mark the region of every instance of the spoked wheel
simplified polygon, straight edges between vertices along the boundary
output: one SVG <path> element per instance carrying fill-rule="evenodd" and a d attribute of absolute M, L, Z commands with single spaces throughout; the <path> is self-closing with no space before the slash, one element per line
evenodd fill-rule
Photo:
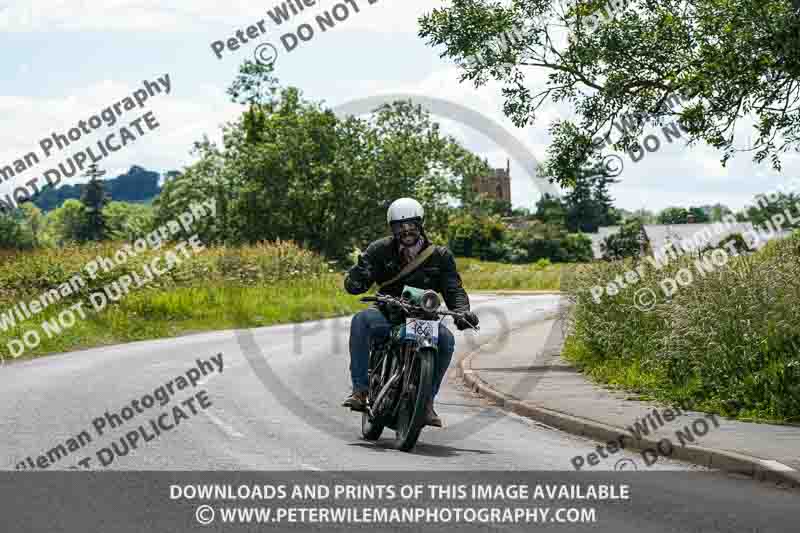
<path fill-rule="evenodd" d="M 434 354 L 433 350 L 420 350 L 416 356 L 408 389 L 402 392 L 398 412 L 396 430 L 396 447 L 402 451 L 409 451 L 415 446 L 424 424 L 427 404 L 432 395 Z"/>
<path fill-rule="evenodd" d="M 384 425 L 377 421 L 371 421 L 368 413 L 362 413 L 362 435 L 365 440 L 376 441 L 379 439 L 384 429 Z"/>
<path fill-rule="evenodd" d="M 362 435 L 365 440 L 375 441 L 379 439 L 386 425 L 381 421 L 380 416 L 376 419 L 371 419 L 369 412 L 362 412 Z M 368 409 L 375 406 L 373 403 L 382 387 L 381 370 L 370 371 L 370 380 L 368 397 L 369 401 Z M 374 345 L 370 355 L 370 369 L 374 368 L 375 364 L 374 360 L 378 353 Z"/>

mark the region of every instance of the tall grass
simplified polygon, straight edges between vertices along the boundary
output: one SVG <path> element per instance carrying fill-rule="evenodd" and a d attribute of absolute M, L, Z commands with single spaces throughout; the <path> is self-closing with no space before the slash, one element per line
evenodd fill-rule
<path fill-rule="evenodd" d="M 51 337 L 45 334 L 40 326 L 45 319 L 53 323 L 59 313 L 75 302 L 84 301 L 83 309 L 92 309 L 87 296 L 125 274 L 142 271 L 143 265 L 167 250 L 149 251 L 92 278 L 83 271 L 82 276 L 88 284 L 81 291 L 47 308 L 41 313 L 4 331 L 0 328 L 0 355 L 9 360 L 8 340 L 21 338 L 26 331 L 36 328 L 43 340 L 37 347 L 28 349 L 22 357 L 26 357 L 122 342 L 168 337 L 195 331 L 262 326 L 348 314 L 362 308 L 357 297 L 346 294 L 342 287 L 342 275 L 321 257 L 287 241 L 236 248 L 212 248 L 190 256 L 180 265 L 97 313 L 89 312 L 86 320 L 77 320 L 74 325 Z M 111 257 L 123 243 L 105 243 L 84 246 L 3 255 L 0 259 L 0 314 L 21 300 L 27 302 L 70 278 L 98 256 Z"/>
<path fill-rule="evenodd" d="M 100 269 L 93 279 L 83 268 L 99 257 L 111 258 L 125 243 L 104 243 L 25 252 L 0 254 L 0 315 L 20 301 L 29 302 L 78 274 L 87 282 L 84 288 L 33 317 L 5 329 L 0 325 L 0 355 L 9 360 L 8 341 L 21 338 L 25 332 L 35 328 L 40 333 L 41 344 L 24 352 L 23 358 L 109 344 L 166 337 L 198 331 L 263 326 L 344 315 L 360 310 L 365 306 L 343 290 L 343 274 L 321 257 L 290 242 L 278 242 L 235 248 L 211 248 L 190 256 L 177 267 L 98 312 L 88 312 L 86 320 L 77 320 L 74 325 L 51 337 L 44 333 L 41 325 L 44 320 L 57 325 L 58 314 L 77 301 L 84 302 L 83 309 L 92 309 L 88 296 L 127 274 L 142 273 L 144 266 L 169 249 L 149 250 L 128 259 L 107 272 Z M 533 265 L 510 265 L 458 259 L 466 290 L 495 289 L 558 289 L 560 267 L 543 262 Z"/>
<path fill-rule="evenodd" d="M 755 254 L 731 258 L 728 263 L 702 276 L 689 258 L 681 258 L 659 271 L 647 265 L 643 280 L 613 296 L 603 295 L 599 303 L 593 300 L 589 291 L 594 284 L 604 285 L 630 268 L 630 262 L 599 263 L 579 270 L 566 288 L 574 302 L 572 337 L 568 341 L 564 354 L 602 381 L 640 392 L 661 400 L 686 404 L 702 410 L 747 419 L 800 423 L 800 233 L 795 233 L 791 238 L 773 242 Z M 680 268 L 689 268 L 694 281 L 666 299 L 658 283 L 666 277 L 674 278 Z M 633 301 L 634 292 L 648 287 L 659 297 L 656 306 L 648 312 L 637 309 Z"/>
<path fill-rule="evenodd" d="M 191 256 L 175 269 L 157 278 L 149 287 L 159 290 L 205 282 L 245 285 L 281 282 L 296 279 L 310 279 L 333 271 L 330 265 L 321 257 L 290 242 L 276 242 L 243 247 L 222 247 L 210 248 Z M 79 245 L 0 255 L 0 304 L 8 304 L 21 298 L 37 296 L 43 292 L 65 282 L 79 272 L 88 284 L 82 293 L 88 293 L 99 289 L 123 275 L 142 271 L 142 267 L 174 247 L 165 246 L 158 250 L 150 249 L 125 260 L 109 271 L 99 269 L 94 279 L 83 268 L 99 257 L 112 258 L 124 243 L 105 242 L 98 244 Z"/>

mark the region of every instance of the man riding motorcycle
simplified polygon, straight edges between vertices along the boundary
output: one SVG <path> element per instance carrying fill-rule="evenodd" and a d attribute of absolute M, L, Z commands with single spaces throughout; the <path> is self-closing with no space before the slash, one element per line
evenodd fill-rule
<path fill-rule="evenodd" d="M 424 234 L 424 211 L 419 202 L 410 198 L 402 198 L 393 202 L 388 209 L 387 220 L 393 236 L 373 241 L 358 259 L 358 263 L 349 270 L 344 281 L 345 289 L 351 294 L 360 294 L 369 290 L 373 283 L 381 284 L 378 294 L 400 297 L 404 285 L 440 292 L 449 310 L 466 314 L 462 318 L 456 319 L 455 325 L 460 331 L 478 325 L 478 317 L 470 311 L 470 302 L 456 268 L 454 256 L 446 247 L 433 245 Z M 365 411 L 368 388 L 368 364 L 371 339 L 389 337 L 390 325 L 385 315 L 378 308 L 372 307 L 356 314 L 351 323 L 349 347 L 351 360 L 350 367 L 353 392 L 342 404 L 356 411 Z M 452 358 L 455 342 L 453 334 L 440 322 L 438 341 L 438 350 L 434 376 L 433 395 L 426 408 L 426 425 L 441 427 L 443 423 L 434 410 L 433 402 Z M 431 254 L 408 274 L 397 279 L 398 274 L 421 254 Z"/>

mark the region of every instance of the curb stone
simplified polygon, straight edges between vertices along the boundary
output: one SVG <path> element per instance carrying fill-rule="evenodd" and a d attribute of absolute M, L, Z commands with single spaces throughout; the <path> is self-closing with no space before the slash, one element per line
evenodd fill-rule
<path fill-rule="evenodd" d="M 626 434 L 624 429 L 539 406 L 532 405 L 498 391 L 480 377 L 478 371 L 473 370 L 471 366 L 472 359 L 479 353 L 480 348 L 466 355 L 458 364 L 464 383 L 472 390 L 495 402 L 504 409 L 569 433 L 594 439 L 603 442 L 617 440 L 621 435 L 626 449 L 642 450 L 656 447 L 659 441 L 647 438 L 636 439 Z M 800 472 L 776 461 L 766 460 L 740 453 L 699 446 L 688 445 L 680 447 L 675 446 L 669 458 L 681 460 L 709 468 L 721 470 L 733 474 L 742 474 L 760 481 L 773 482 L 787 485 L 791 487 L 800 488 Z"/>

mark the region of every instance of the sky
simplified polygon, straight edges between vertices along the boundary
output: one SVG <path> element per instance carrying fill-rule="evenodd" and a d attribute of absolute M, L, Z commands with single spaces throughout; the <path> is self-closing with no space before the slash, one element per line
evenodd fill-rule
<path fill-rule="evenodd" d="M 449 2 L 437 0 L 321 0 L 278 26 L 267 13 L 286 2 L 230 0 L 223 2 L 207 0 L 0 0 L 0 29 L 4 46 L 0 61 L 0 169 L 21 160 L 13 179 L 0 184 L 0 196 L 35 178 L 44 184 L 44 173 L 69 159 L 89 147 L 99 156 L 98 144 L 113 134 L 112 150 L 98 164 L 113 177 L 136 165 L 160 172 L 180 170 L 193 162 L 192 144 L 205 136 L 220 142 L 222 125 L 236 118 L 243 108 L 231 102 L 225 92 L 245 59 L 252 59 L 257 49 L 267 56 L 276 49 L 275 72 L 282 84 L 300 87 L 305 97 L 335 107 L 357 99 L 390 94 L 406 94 L 437 98 L 464 106 L 495 122 L 525 146 L 536 161 L 544 161 L 549 140 L 548 127 L 553 120 L 570 117 L 570 109 L 552 104 L 542 109 L 535 124 L 517 128 L 503 114 L 502 86 L 494 82 L 476 89 L 470 82 L 459 82 L 459 68 L 418 37 L 418 17 Z M 705 145 L 688 148 L 679 140 L 668 144 L 661 131 L 652 130 L 663 146 L 634 163 L 627 154 L 620 154 L 625 168 L 611 191 L 618 207 L 633 210 L 722 203 L 736 209 L 752 201 L 754 195 L 771 189 L 799 173 L 800 155 L 784 154 L 782 175 L 771 170 L 769 163 L 755 164 L 748 153 L 739 154 L 723 168 L 720 153 Z M 510 151 L 453 115 L 435 114 L 445 131 L 495 167 L 505 167 Z M 534 169 L 525 161 L 511 160 L 512 204 L 532 208 L 539 196 Z M 61 148 L 51 142 L 53 134 L 60 135 L 116 104 L 115 123 L 78 133 L 80 138 Z M 169 76 L 170 94 L 161 89 L 131 110 L 124 99 L 143 94 L 145 79 L 154 85 Z M 284 44 L 302 23 L 313 23 L 314 34 L 289 51 Z M 240 29 L 248 42 L 215 54 L 211 43 L 235 38 Z M 322 32 L 314 21 L 315 17 L 329 12 L 336 26 Z M 136 138 L 121 146 L 119 128 L 148 115 L 129 128 Z M 527 81 L 532 89 L 545 86 L 541 73 L 531 73 Z M 740 146 L 748 143 L 749 133 L 744 125 L 738 133 Z M 30 152 L 38 156 L 38 161 L 23 162 Z M 254 26 L 255 39 L 246 35 L 249 26 Z M 62 183 L 74 183 L 81 180 L 63 178 Z"/>

